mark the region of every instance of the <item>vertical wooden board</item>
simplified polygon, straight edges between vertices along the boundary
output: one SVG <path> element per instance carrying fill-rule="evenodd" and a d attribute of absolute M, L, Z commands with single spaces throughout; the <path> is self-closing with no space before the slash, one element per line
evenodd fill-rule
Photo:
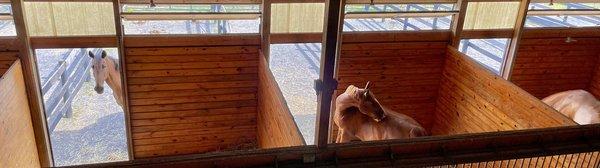
<path fill-rule="evenodd" d="M 0 127 L 3 131 L 0 131 L 0 150 L 0 162 L 3 167 L 41 167 L 39 161 L 33 129 L 25 86 L 20 61 L 17 60 L 2 78 L 0 78 L 0 106 Z"/>
<path fill-rule="evenodd" d="M 125 42 L 125 57 L 133 59 L 124 63 L 128 74 L 130 121 L 132 133 L 133 154 L 135 158 L 143 158 L 174 155 L 191 154 L 240 149 L 253 149 L 257 147 L 257 116 L 258 56 L 260 36 L 247 35 L 229 36 L 210 36 L 211 43 L 191 40 L 177 36 L 170 36 L 159 37 L 170 44 L 158 44 L 148 43 L 154 37 L 136 37 L 135 41 L 147 41 L 143 44 L 138 44 L 133 41 Z M 234 42 L 230 39 L 246 39 L 249 43 L 244 45 L 245 41 Z"/>
<path fill-rule="evenodd" d="M 600 38 L 594 36 L 595 32 L 587 32 L 588 37 L 580 33 L 575 37 L 569 38 L 563 36 L 569 33 L 561 29 L 550 29 L 544 31 L 546 35 L 542 37 L 537 36 L 535 31 L 524 31 L 519 47 L 514 63 L 511 76 L 511 81 L 540 99 L 556 93 L 569 90 L 580 89 L 588 90 L 597 96 L 600 95 L 597 84 L 597 68 L 598 58 L 600 54 Z M 577 32 L 577 29 L 573 29 L 572 32 Z"/>
<path fill-rule="evenodd" d="M 269 69 L 266 59 L 262 56 L 260 57 L 259 72 L 258 102 L 257 136 L 259 148 L 269 148 L 284 147 L 306 145 L 303 137 L 297 125 L 296 124 L 278 85 Z"/>
<path fill-rule="evenodd" d="M 433 134 L 442 135 L 513 130 L 562 126 L 571 125 L 575 125 L 575 123 L 549 107 L 534 97 L 515 85 L 507 81 L 487 70 L 472 60 L 467 56 L 457 51 L 456 49 L 449 47 L 443 74 L 436 111 L 435 124 L 433 127 Z"/>

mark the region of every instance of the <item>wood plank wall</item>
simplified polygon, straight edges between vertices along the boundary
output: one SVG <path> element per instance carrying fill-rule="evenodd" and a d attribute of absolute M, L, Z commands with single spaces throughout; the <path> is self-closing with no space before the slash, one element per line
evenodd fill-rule
<path fill-rule="evenodd" d="M 18 50 L 16 47 L 16 38 L 12 37 L 0 37 L 0 77 L 11 67 L 14 62 L 14 61 L 18 59 Z"/>
<path fill-rule="evenodd" d="M 435 135 L 446 135 L 470 133 L 500 131 L 524 129 L 552 127 L 570 125 L 576 125 L 573 121 L 552 109 L 528 93 L 511 83 L 494 74 L 477 63 L 467 56 L 459 52 L 452 47 L 448 47 L 448 52 L 439 91 L 434 126 L 432 132 Z"/>
<path fill-rule="evenodd" d="M 395 111 L 411 116 L 429 130 L 432 128 L 438 88 L 444 61 L 444 57 L 450 36 L 450 31 L 425 32 L 373 33 L 343 34 L 343 36 L 338 68 L 338 87 L 335 95 L 342 94 L 349 85 L 364 87 L 368 80 L 373 84 L 373 92 L 383 105 Z M 337 133 L 337 127 L 332 121 L 332 136 L 329 140 L 334 140 Z"/>
<path fill-rule="evenodd" d="M 227 150 L 256 148 L 257 134 L 256 122 L 257 118 L 258 54 L 260 43 L 260 35 L 237 35 L 235 36 L 203 36 L 193 37 L 187 36 L 125 37 L 125 55 L 128 80 L 128 90 L 130 106 L 134 157 L 141 158 L 160 156 L 188 154 Z"/>
<path fill-rule="evenodd" d="M 600 91 L 598 86 L 599 82 L 592 82 L 597 70 L 600 53 L 600 35 L 596 32 L 587 32 L 574 29 L 561 29 L 533 30 L 529 29 L 524 32 L 513 67 L 511 81 L 536 97 L 541 99 L 555 93 L 568 90 L 581 89 L 592 91 L 597 97 L 600 96 Z M 571 37 L 571 41 L 567 43 L 567 37 Z M 600 29 L 595 31 L 600 32 Z"/>
<path fill-rule="evenodd" d="M 33 129 L 25 86 L 22 70 L 22 68 L 19 60 L 13 62 L 12 67 L 8 69 L 5 75 L 0 78 L 0 136 L 0 163 L 1 167 L 40 167 Z"/>
<path fill-rule="evenodd" d="M 257 134 L 258 144 L 260 148 L 271 148 L 295 146 L 300 146 L 306 144 L 300 131 L 293 118 L 281 91 L 272 73 L 264 56 L 260 56 L 259 73 L 258 104 Z"/>

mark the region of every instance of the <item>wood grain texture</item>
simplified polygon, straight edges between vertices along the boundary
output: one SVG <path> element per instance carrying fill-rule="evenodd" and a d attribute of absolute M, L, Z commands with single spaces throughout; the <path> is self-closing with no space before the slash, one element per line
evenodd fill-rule
<path fill-rule="evenodd" d="M 269 69 L 267 61 L 264 57 L 260 57 L 259 72 L 258 101 L 258 117 L 257 134 L 258 144 L 260 148 L 271 148 L 295 146 L 306 145 L 303 137 L 293 118 L 281 91 L 270 70 Z"/>
<path fill-rule="evenodd" d="M 9 69 L 18 58 L 19 53 L 16 51 L 0 51 L 0 77 Z"/>
<path fill-rule="evenodd" d="M 257 130 L 258 51 L 260 37 L 255 35 L 243 36 L 213 36 L 207 37 L 208 42 L 201 42 L 200 37 L 193 39 L 176 36 L 154 37 L 125 37 L 125 60 L 127 69 L 130 118 L 134 154 L 135 158 L 143 158 L 161 156 L 200 153 L 228 150 L 257 148 Z"/>
<path fill-rule="evenodd" d="M 432 131 L 433 135 L 445 135 L 471 133 L 515 130 L 575 125 L 575 123 L 561 114 L 557 112 L 520 88 L 496 75 L 475 62 L 465 55 L 453 48 L 449 47 L 441 81 L 434 124 Z"/>
<path fill-rule="evenodd" d="M 580 29 L 559 29 L 529 30 L 524 31 L 519 47 L 512 71 L 511 81 L 536 97 L 541 99 L 552 94 L 568 90 L 579 89 L 587 90 L 599 97 L 600 93 L 596 88 L 598 88 L 595 76 L 597 76 L 598 58 L 600 54 L 600 38 L 596 36 L 598 31 L 590 31 L 586 28 Z M 572 37 L 572 41 L 568 42 L 566 36 Z M 585 35 L 588 37 L 581 37 Z"/>
<path fill-rule="evenodd" d="M 397 112 L 402 113 L 414 118 L 428 130 L 432 129 L 438 90 L 447 45 L 450 38 L 450 31 L 432 31 L 430 32 L 411 32 L 411 36 L 401 36 L 403 33 L 389 34 L 378 33 L 352 34 L 344 34 L 341 53 L 338 63 L 338 87 L 335 95 L 341 94 L 350 85 L 363 87 L 367 81 L 371 81 L 373 93 L 383 105 Z M 330 140 L 334 139 L 337 134 L 337 127 L 332 121 L 331 135 Z"/>
<path fill-rule="evenodd" d="M 0 162 L 3 167 L 40 167 L 40 164 L 33 129 L 23 75 L 20 61 L 16 60 L 12 66 L 0 80 L 0 108 L 0 127 L 2 131 L 0 131 L 0 152 Z"/>

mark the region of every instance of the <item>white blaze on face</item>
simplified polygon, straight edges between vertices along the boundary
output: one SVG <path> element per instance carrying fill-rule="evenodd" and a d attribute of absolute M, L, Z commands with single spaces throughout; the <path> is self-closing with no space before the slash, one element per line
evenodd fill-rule
<path fill-rule="evenodd" d="M 90 50 L 89 55 L 92 59 L 92 69 L 93 73 L 96 83 L 96 85 L 94 89 L 98 94 L 102 94 L 104 89 L 104 83 L 108 75 L 106 68 L 106 63 L 105 58 L 107 54 L 104 50 L 103 50 L 101 55 L 94 55 Z"/>

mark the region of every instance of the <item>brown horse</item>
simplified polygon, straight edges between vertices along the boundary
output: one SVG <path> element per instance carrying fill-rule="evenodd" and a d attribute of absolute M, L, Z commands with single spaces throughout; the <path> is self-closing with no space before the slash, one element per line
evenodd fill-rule
<path fill-rule="evenodd" d="M 344 93 L 337 97 L 335 107 L 334 121 L 339 128 L 336 142 L 339 143 L 349 142 L 355 140 L 367 141 L 391 139 L 399 139 L 412 138 L 422 136 L 426 136 L 428 133 L 418 122 L 406 115 L 393 111 L 382 106 L 369 89 L 370 85 L 368 82 L 364 90 L 352 85 L 348 87 Z"/>
<path fill-rule="evenodd" d="M 122 91 L 121 82 L 121 75 L 119 69 L 119 65 L 117 61 L 110 57 L 107 57 L 107 53 L 103 50 L 100 56 L 96 56 L 89 50 L 89 55 L 92 59 L 92 67 L 93 73 L 96 83 L 96 85 L 94 89 L 98 94 L 102 94 L 104 90 L 104 83 L 106 82 L 113 91 L 113 95 L 117 103 L 122 107 L 123 105 Z"/>
<path fill-rule="evenodd" d="M 584 90 L 571 90 L 554 94 L 543 99 L 542 101 L 552 107 L 566 116 L 570 118 L 577 123 L 582 125 L 587 124 L 591 124 L 600 123 L 600 102 L 593 95 L 588 92 Z"/>

